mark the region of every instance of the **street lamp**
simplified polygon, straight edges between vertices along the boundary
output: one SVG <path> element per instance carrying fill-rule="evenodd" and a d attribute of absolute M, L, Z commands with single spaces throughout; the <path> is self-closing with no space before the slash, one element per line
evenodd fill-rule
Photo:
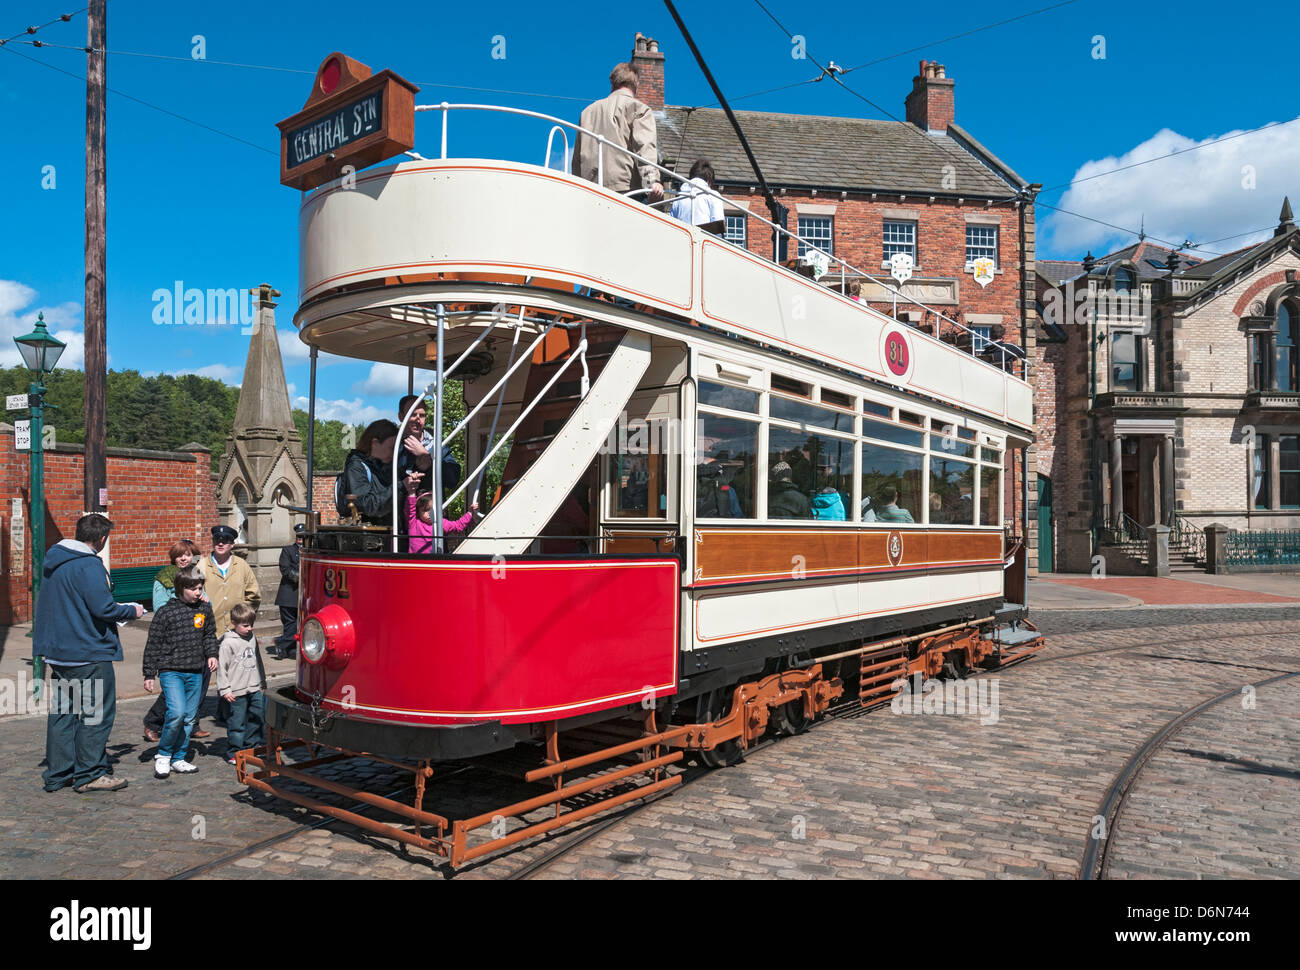
<path fill-rule="evenodd" d="M 54 369 L 67 344 L 48 334 L 42 312 L 32 333 L 14 339 L 24 363 L 32 374 L 33 380 L 29 387 L 30 431 L 30 484 L 32 595 L 33 616 L 42 576 L 44 552 L 43 447 L 43 395 L 47 389 L 42 382 L 43 377 Z M 44 663 L 38 656 L 33 663 L 34 688 L 38 697 L 44 676 Z"/>

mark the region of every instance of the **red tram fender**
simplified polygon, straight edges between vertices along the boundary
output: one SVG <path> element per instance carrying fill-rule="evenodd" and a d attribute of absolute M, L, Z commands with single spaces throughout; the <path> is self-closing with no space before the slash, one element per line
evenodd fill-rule
<path fill-rule="evenodd" d="M 675 559 L 594 558 L 545 561 L 497 557 L 493 560 L 386 558 L 304 553 L 301 568 L 303 632 L 314 618 L 324 627 L 326 650 L 318 662 L 299 664 L 297 687 L 302 701 L 320 694 L 322 707 L 377 721 L 454 725 L 487 720 L 515 723 L 554 720 L 672 694 L 677 690 L 680 563 Z"/>

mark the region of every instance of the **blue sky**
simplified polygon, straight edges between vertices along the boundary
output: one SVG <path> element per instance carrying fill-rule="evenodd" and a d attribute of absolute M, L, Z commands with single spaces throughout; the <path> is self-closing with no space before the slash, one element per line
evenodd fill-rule
<path fill-rule="evenodd" d="M 659 40 L 666 57 L 667 99 L 672 104 L 708 104 L 712 95 L 663 5 L 622 3 L 591 18 L 574 5 L 522 3 L 460 4 L 249 3 L 177 4 L 154 0 L 109 0 L 108 49 L 108 61 L 109 87 L 252 143 L 244 144 L 110 93 L 108 108 L 108 336 L 110 367 L 151 372 L 200 372 L 238 383 L 248 342 L 238 326 L 160 327 L 152 321 L 155 289 L 250 287 L 267 280 L 283 292 L 277 314 L 288 379 L 299 397 L 307 390 L 306 355 L 291 331 L 297 292 L 297 192 L 278 185 L 276 122 L 300 109 L 318 63 L 336 48 L 378 70 L 388 67 L 423 87 L 418 103 L 458 100 L 516 105 L 575 119 L 586 101 L 605 95 L 609 67 L 628 56 L 637 30 Z M 1046 6 L 1052 0 L 1014 0 L 1009 4 L 868 5 L 764 0 L 789 31 L 804 35 L 810 56 L 847 67 L 878 61 L 844 76 L 847 85 L 899 117 L 920 57 L 941 61 L 956 84 L 956 120 L 1029 180 L 1046 185 L 1043 201 L 1131 230 L 1141 222 L 1154 237 L 1201 241 L 1205 252 L 1227 252 L 1272 231 L 1283 194 L 1300 197 L 1300 125 L 1293 90 L 1271 66 L 1290 62 L 1286 50 L 1269 41 L 1294 35 L 1300 17 L 1293 4 L 1256 4 L 1237 16 L 1205 1 L 1177 6 L 1080 1 L 955 40 L 942 39 Z M 84 52 L 14 43 L 0 51 L 0 179 L 6 190 L 0 249 L 0 366 L 17 362 L 11 336 L 28 331 L 39 310 L 71 344 L 65 365 L 79 367 L 82 299 L 84 83 L 16 56 L 83 75 Z M 792 43 L 752 0 L 705 4 L 682 0 L 678 6 L 723 88 L 738 108 L 882 118 L 863 102 L 830 83 L 805 84 L 751 99 L 743 95 L 816 76 L 812 63 L 791 57 Z M 405 385 L 404 372 L 335 360 L 321 370 L 322 415 L 362 420 L 391 413 Z M 541 160 L 545 130 L 466 118 L 453 126 L 451 154 Z M 1129 233 L 1042 209 L 1039 258 L 1079 258 L 1087 248 L 1099 254 L 1133 240 Z M 8 0 L 0 11 L 0 38 L 78 8 L 72 1 Z M 85 45 L 85 15 L 37 33 L 48 44 Z M 417 150 L 437 151 L 438 122 L 429 114 L 417 120 Z M 1072 180 L 1160 157 L 1157 161 L 1069 186 Z M 1204 142 L 1271 124 L 1276 126 L 1199 149 Z M 491 57 L 496 36 L 505 37 L 505 59 Z M 202 37 L 207 60 L 192 59 L 196 35 Z M 220 61 L 288 70 L 225 66 Z"/>

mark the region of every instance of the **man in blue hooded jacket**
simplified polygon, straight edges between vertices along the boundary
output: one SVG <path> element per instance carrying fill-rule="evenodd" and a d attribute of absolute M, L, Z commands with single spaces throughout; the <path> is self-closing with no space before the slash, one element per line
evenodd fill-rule
<path fill-rule="evenodd" d="M 112 662 L 124 660 L 116 624 L 143 616 L 140 604 L 118 604 L 111 595 L 108 573 L 98 555 L 106 543 L 113 523 L 105 516 L 93 512 L 78 520 L 74 540 L 63 540 L 50 549 L 44 560 L 42 585 L 36 606 L 33 655 L 43 657 L 51 672 L 44 789 L 51 793 L 73 784 L 77 792 L 110 791 L 126 787 L 127 781 L 113 779 L 105 750 L 115 717 L 115 674 Z"/>

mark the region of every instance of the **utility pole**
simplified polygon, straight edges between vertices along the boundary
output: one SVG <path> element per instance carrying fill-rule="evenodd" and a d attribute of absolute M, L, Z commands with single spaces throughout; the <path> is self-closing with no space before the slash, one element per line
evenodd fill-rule
<path fill-rule="evenodd" d="M 105 139 L 106 107 L 106 0 L 90 0 L 88 8 L 86 96 L 85 237 L 84 362 L 85 384 L 84 411 L 85 444 L 84 451 L 84 511 L 104 511 L 102 496 L 106 489 L 105 416 L 106 379 L 106 164 Z"/>

